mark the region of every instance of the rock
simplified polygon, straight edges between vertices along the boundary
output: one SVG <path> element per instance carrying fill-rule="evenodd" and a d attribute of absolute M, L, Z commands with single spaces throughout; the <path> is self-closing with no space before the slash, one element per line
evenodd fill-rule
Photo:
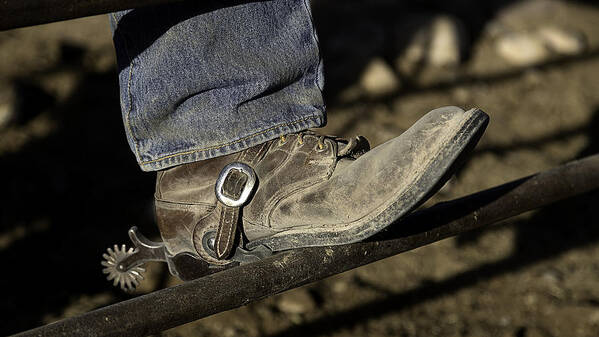
<path fill-rule="evenodd" d="M 419 66 L 426 57 L 426 49 L 428 37 L 428 33 L 425 29 L 421 29 L 414 32 L 406 43 L 405 47 L 400 55 L 395 59 L 395 66 L 398 71 L 405 74 L 411 74 L 416 72 Z"/>
<path fill-rule="evenodd" d="M 430 47 L 428 53 L 428 62 L 431 66 L 438 67 L 453 67 L 459 65 L 460 61 L 460 48 L 462 41 L 460 34 L 460 30 L 458 26 L 457 21 L 447 16 L 439 16 L 432 22 L 430 30 Z"/>
<path fill-rule="evenodd" d="M 382 96 L 390 94 L 398 90 L 399 88 L 399 81 L 396 77 L 392 68 L 382 59 L 377 57 L 377 58 L 372 59 L 365 69 L 360 80 L 360 85 L 367 95 L 372 96 Z"/>
<path fill-rule="evenodd" d="M 455 101 L 461 105 L 464 105 L 470 101 L 471 97 L 471 95 L 468 89 L 463 87 L 455 87 L 451 92 L 452 97 Z"/>
<path fill-rule="evenodd" d="M 520 66 L 527 66 L 546 61 L 552 54 L 573 55 L 579 54 L 585 50 L 587 45 L 583 34 L 551 26 L 544 26 L 533 32 L 529 32 L 509 33 L 497 38 L 496 43 L 496 49 L 499 55 L 511 63 Z"/>
<path fill-rule="evenodd" d="M 458 20 L 450 16 L 437 16 L 432 18 L 428 17 L 419 17 L 417 23 L 411 22 L 400 24 L 396 27 L 397 45 L 401 48 L 401 52 L 394 62 L 397 70 L 404 74 L 412 74 L 420 71 L 423 64 L 432 68 L 451 68 L 457 66 L 460 62 L 465 41 L 464 32 Z"/>
<path fill-rule="evenodd" d="M 510 317 L 506 316 L 501 316 L 498 322 L 499 326 L 503 327 L 507 327 L 512 323 L 512 319 Z"/>
<path fill-rule="evenodd" d="M 590 324 L 597 326 L 599 326 L 599 309 L 596 309 L 595 311 L 590 314 L 588 319 Z"/>
<path fill-rule="evenodd" d="M 340 294 L 345 293 L 349 288 L 349 283 L 343 280 L 339 280 L 332 284 L 331 290 L 335 293 L 338 294 Z"/>
<path fill-rule="evenodd" d="M 501 36 L 496 40 L 495 45 L 498 54 L 511 64 L 522 66 L 528 66 L 547 60 L 550 54 L 542 40 L 534 34 L 522 33 L 512 33 Z"/>
<path fill-rule="evenodd" d="M 541 274 L 541 276 L 542 280 L 547 283 L 554 284 L 560 283 L 563 279 L 563 275 L 559 270 L 553 269 L 549 269 L 545 271 Z"/>
<path fill-rule="evenodd" d="M 316 308 L 316 304 L 314 300 L 306 288 L 298 288 L 281 295 L 277 303 L 277 308 L 282 312 L 293 315 L 302 314 L 312 311 Z"/>
<path fill-rule="evenodd" d="M 11 106 L 11 105 L 3 103 L 0 102 L 0 129 L 2 129 L 9 125 L 10 123 L 13 119 L 13 110 Z"/>
<path fill-rule="evenodd" d="M 539 28 L 538 33 L 539 37 L 551 51 L 559 54 L 570 55 L 575 55 L 584 51 L 586 47 L 586 40 L 582 34 L 550 26 Z"/>
<path fill-rule="evenodd" d="M 12 87 L 10 88 L 0 88 L 0 130 L 8 126 L 16 120 L 16 112 L 17 114 L 16 105 L 16 100 L 15 93 Z"/>
<path fill-rule="evenodd" d="M 238 335 L 235 329 L 227 326 L 228 327 L 224 327 L 222 331 L 222 336 L 225 337 L 233 337 Z"/>

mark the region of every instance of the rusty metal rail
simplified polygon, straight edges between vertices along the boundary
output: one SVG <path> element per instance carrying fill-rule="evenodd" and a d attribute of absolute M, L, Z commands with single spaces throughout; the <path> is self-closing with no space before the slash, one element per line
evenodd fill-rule
<path fill-rule="evenodd" d="M 489 225 L 512 216 L 573 196 L 599 189 L 599 155 L 594 155 L 547 171 L 511 182 L 458 199 L 442 203 L 415 213 L 394 224 L 390 230 L 369 241 L 339 246 L 298 249 L 277 254 L 261 261 L 227 270 L 174 287 L 158 291 L 21 333 L 20 336 L 141 336 L 155 333 L 220 312 L 238 307 L 287 290 L 388 257 L 484 226 Z"/>
<path fill-rule="evenodd" d="M 94 15 L 103 14 L 128 9 L 174 2 L 183 0 L 0 0 L 0 30 L 4 30 L 65 20 Z"/>

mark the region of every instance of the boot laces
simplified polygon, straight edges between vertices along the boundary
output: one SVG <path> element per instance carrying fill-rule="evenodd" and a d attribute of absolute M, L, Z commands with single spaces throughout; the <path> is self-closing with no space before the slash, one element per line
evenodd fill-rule
<path fill-rule="evenodd" d="M 325 147 L 324 140 L 327 136 L 319 135 L 318 139 L 317 146 L 319 150 L 323 150 Z M 297 140 L 299 145 L 303 145 L 303 137 L 305 132 L 299 132 L 297 135 Z M 279 145 L 284 145 L 287 141 L 287 135 L 281 135 L 280 138 Z"/>

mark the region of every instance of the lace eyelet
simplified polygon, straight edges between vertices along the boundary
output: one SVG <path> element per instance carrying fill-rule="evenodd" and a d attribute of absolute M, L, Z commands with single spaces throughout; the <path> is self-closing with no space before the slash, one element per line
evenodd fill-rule
<path fill-rule="evenodd" d="M 326 142 L 318 142 L 315 147 L 315 151 L 320 153 L 326 151 L 328 148 L 328 144 L 327 146 Z"/>
<path fill-rule="evenodd" d="M 278 145 L 281 146 L 285 144 L 286 144 L 287 140 L 287 137 L 283 135 L 281 135 L 279 140 Z"/>

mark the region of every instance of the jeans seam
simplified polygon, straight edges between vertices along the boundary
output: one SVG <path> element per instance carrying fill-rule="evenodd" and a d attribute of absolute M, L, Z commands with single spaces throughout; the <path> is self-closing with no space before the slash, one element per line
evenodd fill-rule
<path fill-rule="evenodd" d="M 303 3 L 308 15 L 310 21 L 311 29 L 311 33 L 312 37 L 317 49 L 318 64 L 317 66 L 315 80 L 316 86 L 322 93 L 323 89 L 320 85 L 320 76 L 319 69 L 321 69 L 322 62 L 322 57 L 321 53 L 320 46 L 316 32 L 311 10 L 308 3 L 308 0 L 304 0 Z"/>
<path fill-rule="evenodd" d="M 322 117 L 314 115 L 307 117 L 291 122 L 278 124 L 274 126 L 264 130 L 252 134 L 231 142 L 210 147 L 181 152 L 161 157 L 153 160 L 141 162 L 142 165 L 150 164 L 174 157 L 191 154 L 199 152 L 221 149 L 228 146 L 242 142 L 253 137 L 259 136 L 275 129 L 292 125 L 301 123 L 308 120 L 313 119 L 318 119 Z"/>
<path fill-rule="evenodd" d="M 141 155 L 139 151 L 138 141 L 135 136 L 130 122 L 130 116 L 133 109 L 133 100 L 131 91 L 131 87 L 133 71 L 134 61 L 131 57 L 128 50 L 127 46 L 124 47 L 125 51 L 129 60 L 129 71 L 127 83 L 127 96 L 129 105 L 127 111 L 125 115 L 124 122 L 126 128 L 131 137 L 135 150 L 135 154 L 141 161 Z M 116 17 L 115 13 L 111 13 L 112 17 L 118 26 L 118 21 Z M 125 45 L 127 44 L 126 40 L 123 35 L 122 40 Z"/>
<path fill-rule="evenodd" d="M 130 60 L 130 66 L 128 82 L 128 86 L 127 88 L 128 92 L 129 108 L 126 115 L 126 121 L 125 119 L 127 129 L 131 135 L 134 144 L 136 155 L 140 158 L 142 157 L 141 156 L 139 152 L 138 143 L 130 124 L 130 116 L 133 109 L 133 104 L 132 100 L 131 87 L 132 78 L 134 62 L 133 60 Z"/>

